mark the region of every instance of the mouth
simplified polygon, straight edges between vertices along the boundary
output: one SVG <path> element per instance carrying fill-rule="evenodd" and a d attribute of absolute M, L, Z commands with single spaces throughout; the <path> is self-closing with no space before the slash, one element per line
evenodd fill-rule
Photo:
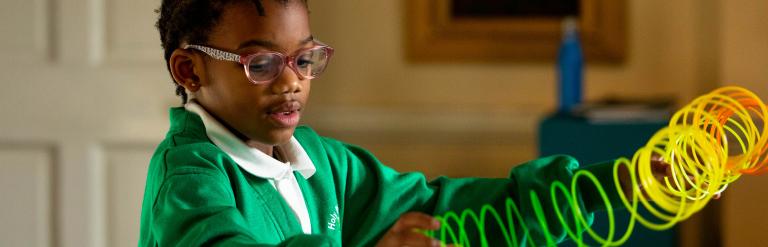
<path fill-rule="evenodd" d="M 267 116 L 276 127 L 284 128 L 293 127 L 297 126 L 300 118 L 301 104 L 295 101 L 281 103 L 271 108 L 267 112 Z"/>

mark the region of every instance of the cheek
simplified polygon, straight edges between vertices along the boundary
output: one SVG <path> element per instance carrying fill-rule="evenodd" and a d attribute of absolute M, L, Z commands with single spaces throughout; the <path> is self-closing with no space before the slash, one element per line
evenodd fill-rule
<path fill-rule="evenodd" d="M 230 63 L 225 64 L 219 64 L 214 67 L 214 71 L 212 76 L 217 83 L 227 84 L 233 86 L 240 86 L 244 84 L 248 86 L 248 81 L 243 68 L 241 64 L 236 66 Z"/>
<path fill-rule="evenodd" d="M 230 102 L 242 98 L 242 94 L 248 93 L 249 89 L 252 85 L 247 79 L 242 68 L 242 67 L 233 66 L 229 63 L 224 65 L 219 65 L 212 67 L 211 73 L 209 75 L 211 87 L 215 90 L 219 100 L 228 101 Z"/>

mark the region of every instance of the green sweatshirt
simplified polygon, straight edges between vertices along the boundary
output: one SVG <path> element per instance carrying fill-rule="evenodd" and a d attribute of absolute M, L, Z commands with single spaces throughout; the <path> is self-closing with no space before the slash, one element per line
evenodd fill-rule
<path fill-rule="evenodd" d="M 404 212 L 417 211 L 435 215 L 467 209 L 479 210 L 483 204 L 492 204 L 498 211 L 503 211 L 505 198 L 512 198 L 518 206 L 530 230 L 527 236 L 520 232 L 516 235 L 534 239 L 536 243 L 545 244 L 542 231 L 530 205 L 530 190 L 538 193 L 545 209 L 550 233 L 558 241 L 565 238 L 565 232 L 557 222 L 549 197 L 549 184 L 554 181 L 568 182 L 578 168 L 578 162 L 567 156 L 553 156 L 531 161 L 512 170 L 509 178 L 451 178 L 441 177 L 429 182 L 421 173 L 399 173 L 384 165 L 364 149 L 320 136 L 308 127 L 297 127 L 294 136 L 305 150 L 316 167 L 316 173 L 308 179 L 295 173 L 311 218 L 312 235 L 303 234 L 300 224 L 288 205 L 277 191 L 267 180 L 252 175 L 241 169 L 229 156 L 210 141 L 200 117 L 182 108 L 171 108 L 171 128 L 152 157 L 148 172 L 142 208 L 139 246 L 188 246 L 211 245 L 235 246 L 373 246 Z M 584 211 L 591 212 L 599 209 L 602 203 L 592 185 L 582 186 L 579 199 Z M 605 184 L 611 185 L 610 164 L 587 167 Z M 485 233 L 491 238 L 491 246 L 498 246 L 503 241 L 501 233 L 492 228 Z M 567 207 L 563 199 L 558 201 L 562 208 Z M 587 217 L 591 223 L 592 212 Z"/>

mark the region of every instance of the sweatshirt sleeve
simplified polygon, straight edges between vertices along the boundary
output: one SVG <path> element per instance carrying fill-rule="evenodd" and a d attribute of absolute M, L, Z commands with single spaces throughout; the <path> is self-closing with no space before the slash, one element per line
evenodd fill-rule
<path fill-rule="evenodd" d="M 577 161 L 569 156 L 553 156 L 534 160 L 518 166 L 512 170 L 509 178 L 453 178 L 441 177 L 428 182 L 422 173 L 399 173 L 384 165 L 368 152 L 356 146 L 338 143 L 344 147 L 337 157 L 346 169 L 345 204 L 342 218 L 344 223 L 343 240 L 345 245 L 356 246 L 372 246 L 389 229 L 403 213 L 414 211 L 435 215 L 442 215 L 450 211 L 460 213 L 464 210 L 471 210 L 479 216 L 484 205 L 490 206 L 502 216 L 498 221 L 490 214 L 483 224 L 483 233 L 487 239 L 487 246 L 508 246 L 503 236 L 513 230 L 518 243 L 532 243 L 539 245 L 562 241 L 566 236 L 566 232 L 554 213 L 553 202 L 550 198 L 550 185 L 555 181 L 560 181 L 569 186 L 571 179 L 579 167 Z M 576 200 L 588 224 L 592 223 L 593 215 L 590 211 L 600 207 L 592 207 L 593 202 L 585 203 L 580 191 Z M 514 230 L 502 229 L 501 224 L 506 228 L 508 211 L 513 209 L 506 203 L 508 198 L 515 204 L 521 216 L 514 220 Z M 573 224 L 572 209 L 566 199 L 561 197 L 557 202 L 569 226 Z M 477 222 L 464 222 L 468 239 L 479 240 L 481 232 Z M 542 226 L 532 205 L 531 194 L 536 194 L 541 205 L 547 227 Z M 579 185 L 578 189 L 592 189 L 590 184 Z M 548 241 L 546 235 L 553 236 Z M 590 195 L 589 199 L 599 198 Z M 480 245 L 473 241 L 471 245 Z M 451 229 L 457 230 L 454 224 Z M 467 164 L 469 170 L 472 164 Z"/>
<path fill-rule="evenodd" d="M 184 168 L 177 170 L 167 176 L 159 190 L 156 200 L 152 208 L 152 229 L 157 246 L 325 246 L 340 246 L 332 237 L 324 235 L 312 235 L 300 234 L 292 237 L 280 243 L 260 243 L 252 235 L 255 231 L 249 228 L 242 213 L 237 209 L 230 184 L 224 175 L 213 170 Z"/>

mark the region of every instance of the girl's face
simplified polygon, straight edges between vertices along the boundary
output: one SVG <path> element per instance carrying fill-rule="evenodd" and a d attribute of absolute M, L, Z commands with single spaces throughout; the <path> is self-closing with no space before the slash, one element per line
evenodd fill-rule
<path fill-rule="evenodd" d="M 195 96 L 199 103 L 208 111 L 242 135 L 248 145 L 270 154 L 273 146 L 285 143 L 290 140 L 298 123 L 301 113 L 305 108 L 310 90 L 310 80 L 303 80 L 287 65 L 276 79 L 270 82 L 255 84 L 249 81 L 241 64 L 229 61 L 224 61 L 206 57 L 202 66 L 203 72 L 200 81 L 200 87 Z M 263 51 L 272 51 L 281 53 L 289 56 L 302 49 L 311 47 L 315 45 L 309 28 L 308 11 L 301 1 L 282 2 L 267 0 L 262 2 L 265 15 L 261 17 L 254 5 L 246 3 L 232 4 L 226 8 L 210 34 L 208 43 L 203 45 L 238 54 L 247 54 Z"/>

